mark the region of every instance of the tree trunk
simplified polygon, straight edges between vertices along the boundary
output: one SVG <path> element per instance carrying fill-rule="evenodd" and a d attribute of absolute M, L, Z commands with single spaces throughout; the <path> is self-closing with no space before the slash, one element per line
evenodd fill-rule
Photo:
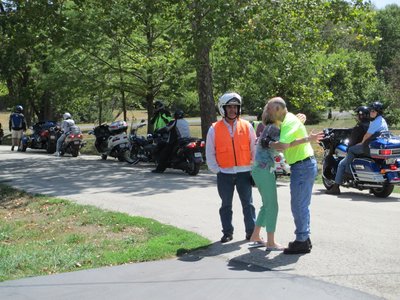
<path fill-rule="evenodd" d="M 195 0 L 189 4 L 189 8 L 192 12 L 194 17 L 191 24 L 192 30 L 193 43 L 195 48 L 194 53 L 194 57 L 196 68 L 197 87 L 200 107 L 202 138 L 205 139 L 209 128 L 212 123 L 216 121 L 216 114 L 213 94 L 212 77 L 212 69 L 210 63 L 210 53 L 212 46 L 212 40 L 208 36 L 207 32 L 203 32 L 207 30 L 203 23 L 207 9 L 201 1 Z"/>
<path fill-rule="evenodd" d="M 202 138 L 205 139 L 207 134 L 208 130 L 212 123 L 216 121 L 216 115 L 215 104 L 213 95 L 212 76 L 212 69 L 210 63 L 210 58 L 209 58 L 211 47 L 210 45 L 202 45 L 196 52 L 196 64 L 197 86 L 200 106 L 201 122 Z"/>
<path fill-rule="evenodd" d="M 153 94 L 152 93 L 148 93 L 146 96 L 146 101 L 148 116 L 148 120 L 147 125 L 148 123 L 147 133 L 152 133 L 154 129 L 153 124 L 150 123 L 151 118 L 153 117 L 154 111 L 154 105 L 153 107 L 154 98 L 155 98 Z"/>

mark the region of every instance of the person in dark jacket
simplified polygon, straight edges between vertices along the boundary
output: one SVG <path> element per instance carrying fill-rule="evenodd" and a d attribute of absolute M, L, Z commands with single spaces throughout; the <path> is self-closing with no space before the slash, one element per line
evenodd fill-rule
<path fill-rule="evenodd" d="M 14 112 L 10 115 L 9 122 L 9 129 L 11 133 L 12 143 L 11 151 L 14 151 L 15 146 L 19 147 L 20 142 L 24 131 L 26 131 L 26 124 L 24 115 L 22 114 L 23 110 L 23 108 L 21 105 L 17 105 Z"/>
<path fill-rule="evenodd" d="M 170 157 L 174 154 L 174 150 L 178 145 L 180 140 L 186 138 L 190 137 L 190 129 L 189 124 L 184 118 L 184 112 L 179 109 L 174 113 L 174 120 L 162 128 L 157 131 L 160 133 L 164 133 L 168 134 L 168 138 L 166 142 L 159 151 L 158 163 L 156 168 L 150 172 L 154 173 L 163 173 L 168 166 L 168 162 Z"/>
<path fill-rule="evenodd" d="M 348 146 L 350 147 L 357 144 L 361 142 L 364 136 L 368 129 L 370 122 L 370 115 L 369 110 L 367 106 L 358 106 L 354 111 L 356 115 L 357 119 L 357 123 L 355 127 L 352 130 L 351 135 L 349 139 L 349 144 Z"/>

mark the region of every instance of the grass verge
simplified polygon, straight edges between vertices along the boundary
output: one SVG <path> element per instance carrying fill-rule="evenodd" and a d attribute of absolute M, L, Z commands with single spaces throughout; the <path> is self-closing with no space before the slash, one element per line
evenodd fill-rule
<path fill-rule="evenodd" d="M 92 206 L 82 206 L 69 201 L 37 195 L 31 195 L 0 183 L 0 281 L 16 279 L 31 276 L 45 275 L 77 270 L 170 258 L 181 255 L 195 249 L 208 246 L 210 241 L 196 234 L 167 225 L 163 225 L 155 220 L 102 210 Z"/>

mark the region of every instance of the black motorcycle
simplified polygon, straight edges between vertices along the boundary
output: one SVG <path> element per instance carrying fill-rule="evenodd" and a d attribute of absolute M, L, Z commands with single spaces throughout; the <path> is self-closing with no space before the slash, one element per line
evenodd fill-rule
<path fill-rule="evenodd" d="M 167 164 L 167 168 L 179 169 L 184 171 L 189 175 L 194 176 L 198 174 L 201 166 L 204 161 L 203 157 L 204 157 L 205 142 L 201 139 L 197 138 L 189 137 L 187 138 L 183 138 L 178 140 L 178 145 L 173 149 L 172 154 L 169 158 Z M 160 151 L 157 151 L 153 155 L 157 165 L 158 153 Z"/>
<path fill-rule="evenodd" d="M 34 132 L 30 135 L 24 135 L 21 140 L 19 151 L 25 152 L 27 148 L 38 149 L 45 149 L 47 153 L 51 154 L 56 151 L 57 133 L 55 129 L 56 127 L 56 121 L 45 121 L 43 122 L 39 122 L 34 124 L 31 129 Z"/>
<path fill-rule="evenodd" d="M 147 125 L 143 119 L 139 124 L 132 126 L 129 138 L 131 144 L 130 145 L 131 149 L 130 150 L 130 156 L 132 160 L 136 163 L 141 162 L 154 162 L 154 154 L 156 151 L 157 146 L 155 142 L 153 134 L 149 134 L 145 137 L 137 134 L 137 131 L 141 128 Z"/>

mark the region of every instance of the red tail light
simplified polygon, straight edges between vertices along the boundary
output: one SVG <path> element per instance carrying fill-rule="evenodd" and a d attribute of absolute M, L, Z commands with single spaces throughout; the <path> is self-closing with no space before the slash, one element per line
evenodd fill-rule
<path fill-rule="evenodd" d="M 391 155 L 392 155 L 392 150 L 388 149 L 381 149 L 380 151 L 379 149 L 379 154 L 382 155 L 386 155 L 384 156 Z"/>
<path fill-rule="evenodd" d="M 200 147 L 203 148 L 205 147 L 205 142 L 203 141 L 200 142 Z"/>
<path fill-rule="evenodd" d="M 69 137 L 70 138 L 72 139 L 76 137 L 75 136 L 74 134 L 70 134 Z"/>
<path fill-rule="evenodd" d="M 281 157 L 279 156 L 275 156 L 275 162 L 279 163 L 280 161 L 281 163 Z"/>
<path fill-rule="evenodd" d="M 397 166 L 395 165 L 390 165 L 390 170 L 397 170 Z"/>
<path fill-rule="evenodd" d="M 185 147 L 192 149 L 196 147 L 196 142 L 192 142 L 186 145 L 188 146 Z"/>
<path fill-rule="evenodd" d="M 78 138 L 82 138 L 82 134 L 78 134 L 77 137 Z"/>
<path fill-rule="evenodd" d="M 49 133 L 46 129 L 44 132 L 43 130 L 40 134 L 41 137 L 46 137 L 50 134 Z"/>

